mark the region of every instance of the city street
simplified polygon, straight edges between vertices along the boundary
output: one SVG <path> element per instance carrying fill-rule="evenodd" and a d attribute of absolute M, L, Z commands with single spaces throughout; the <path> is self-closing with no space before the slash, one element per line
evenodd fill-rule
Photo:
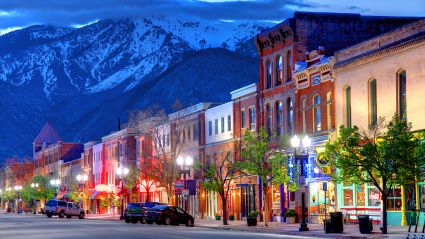
<path fill-rule="evenodd" d="M 259 238 L 307 238 L 304 236 L 294 236 L 247 232 L 232 230 L 209 229 L 197 227 L 189 228 L 185 226 L 172 226 L 139 224 L 127 224 L 121 221 L 90 220 L 86 219 L 82 220 L 76 218 L 68 219 L 61 219 L 56 217 L 48 218 L 43 215 L 28 215 L 6 214 L 0 214 L 0 238 L 17 239 L 25 238 L 42 239 L 59 238 L 63 239 L 88 238 L 100 238 L 104 239 L 113 238 L 176 238 L 183 239 L 200 238 L 204 239 L 215 238 L 225 239 L 240 238 L 250 239 Z"/>

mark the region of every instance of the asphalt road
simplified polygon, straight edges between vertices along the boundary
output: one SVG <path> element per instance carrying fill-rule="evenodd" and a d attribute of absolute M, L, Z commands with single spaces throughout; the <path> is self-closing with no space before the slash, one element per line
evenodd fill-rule
<path fill-rule="evenodd" d="M 232 230 L 224 230 L 195 227 L 189 228 L 183 225 L 179 226 L 174 226 L 138 224 L 127 224 L 121 221 L 113 221 L 91 220 L 85 219 L 81 220 L 76 218 L 68 219 L 60 219 L 56 217 L 48 218 L 43 215 L 27 215 L 5 214 L 0 214 L 0 239 L 47 239 L 56 238 L 65 239 L 86 238 L 93 239 L 126 238 L 130 239 L 135 238 L 139 239 L 146 238 L 160 239 L 164 238 L 177 239 L 230 239 L 241 238 L 246 239 L 267 238 L 306 238 L 304 237 L 258 233 L 244 232 Z"/>

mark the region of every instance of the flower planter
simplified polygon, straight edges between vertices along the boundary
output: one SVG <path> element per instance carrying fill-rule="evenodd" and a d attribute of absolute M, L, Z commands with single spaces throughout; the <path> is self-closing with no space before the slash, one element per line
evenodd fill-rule
<path fill-rule="evenodd" d="M 295 223 L 295 217 L 286 217 L 286 223 L 291 224 Z"/>
<path fill-rule="evenodd" d="M 221 216 L 215 216 L 216 221 L 217 220 L 221 220 Z"/>
<path fill-rule="evenodd" d="M 234 219 L 234 215 L 230 215 L 229 218 L 230 221 L 233 221 Z"/>
<path fill-rule="evenodd" d="M 256 216 L 255 218 L 250 217 L 252 218 L 248 217 L 247 220 L 247 225 L 250 226 L 257 226 L 257 220 Z"/>

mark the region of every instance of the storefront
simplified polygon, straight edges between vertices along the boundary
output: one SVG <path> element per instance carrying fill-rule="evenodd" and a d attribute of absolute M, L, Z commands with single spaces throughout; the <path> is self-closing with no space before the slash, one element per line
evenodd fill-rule
<path fill-rule="evenodd" d="M 308 211 L 309 213 L 310 223 L 321 223 L 325 218 L 329 218 L 329 213 L 337 211 L 336 202 L 336 185 L 328 180 L 321 180 L 314 182 L 310 182 L 308 186 L 309 190 L 308 194 L 309 196 L 309 206 Z"/>

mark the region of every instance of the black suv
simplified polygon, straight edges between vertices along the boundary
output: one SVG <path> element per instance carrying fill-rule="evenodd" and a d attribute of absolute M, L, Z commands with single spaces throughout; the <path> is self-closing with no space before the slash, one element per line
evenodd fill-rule
<path fill-rule="evenodd" d="M 144 216 L 144 215 L 147 210 L 148 209 L 153 207 L 157 205 L 161 205 L 161 203 L 157 202 L 144 202 L 146 203 L 141 202 L 138 202 L 134 203 L 129 203 L 126 208 L 124 212 L 124 219 L 126 223 L 137 223 L 139 220 L 141 223 L 145 223 Z"/>

